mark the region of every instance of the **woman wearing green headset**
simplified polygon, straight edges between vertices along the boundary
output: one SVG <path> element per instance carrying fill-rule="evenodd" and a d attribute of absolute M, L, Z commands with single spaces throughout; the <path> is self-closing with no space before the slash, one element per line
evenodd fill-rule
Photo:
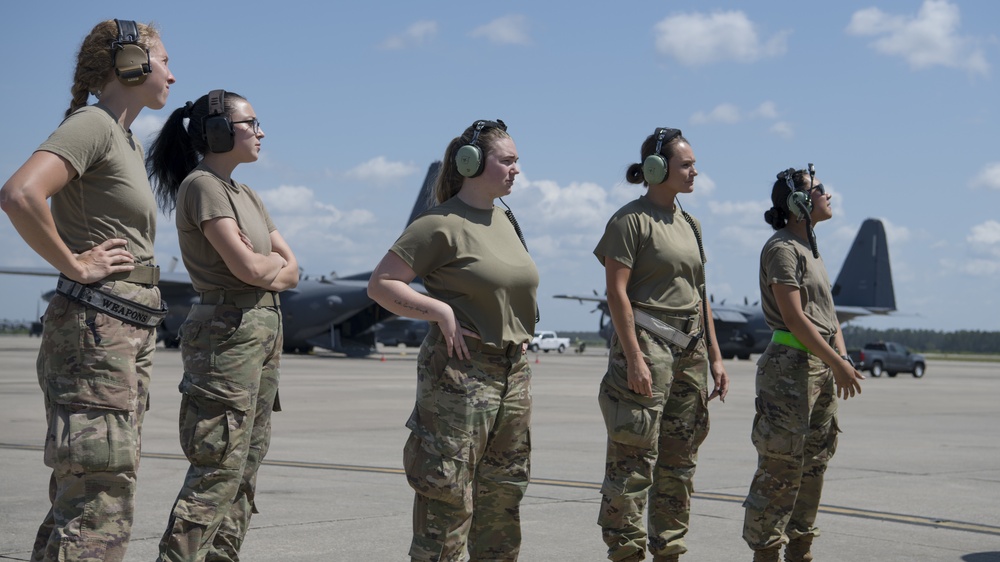
<path fill-rule="evenodd" d="M 832 218 L 830 198 L 810 163 L 808 169 L 781 171 L 772 189 L 772 208 L 765 213 L 765 220 L 776 231 L 762 248 L 759 279 L 762 305 L 767 323 L 774 331 L 771 343 L 760 357 L 756 377 L 756 410 L 751 437 L 758 452 L 758 465 L 747 497 L 743 537 L 754 552 L 754 562 L 777 562 L 781 545 L 787 543 L 784 559 L 788 562 L 811 561 L 811 542 L 818 533 L 815 523 L 826 468 L 836 449 L 838 429 L 836 416 L 838 395 L 846 399 L 861 392 L 860 381 L 865 378 L 855 370 L 847 352 L 834 307 L 828 274 L 818 251 L 812 225 Z"/>
<path fill-rule="evenodd" d="M 655 562 L 673 562 L 687 550 L 684 539 L 687 532 L 697 452 L 709 429 L 708 402 L 717 396 L 724 401 L 729 381 L 715 337 L 710 305 L 705 298 L 705 263 L 699 223 L 679 207 L 678 195 L 693 192 L 696 173 L 694 153 L 679 129 L 657 128 L 641 146 L 642 164 L 632 164 L 625 175 L 628 182 L 648 185 L 646 193 L 623 207 L 612 216 L 594 253 L 605 268 L 608 306 L 615 330 L 609 354 L 608 368 L 600 386 L 599 401 L 608 431 L 606 468 L 599 519 L 610 560 L 633 562 L 644 559 L 647 546 Z M 648 538 L 641 519 L 648 500 Z M 714 389 L 708 393 L 709 371 L 714 379 Z"/>

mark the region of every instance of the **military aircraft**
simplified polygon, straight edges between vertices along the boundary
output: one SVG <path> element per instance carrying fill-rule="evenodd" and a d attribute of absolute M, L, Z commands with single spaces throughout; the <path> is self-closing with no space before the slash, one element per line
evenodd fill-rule
<path fill-rule="evenodd" d="M 867 219 L 862 224 L 832 288 L 832 292 L 838 318 L 841 324 L 860 316 L 887 314 L 896 310 L 886 234 L 882 222 L 876 219 Z M 762 353 L 771 339 L 771 330 L 766 323 L 759 302 L 750 303 L 745 298 L 743 305 L 726 305 L 724 301 L 717 304 L 710 298 L 718 343 L 724 358 L 749 359 L 751 353 Z M 599 332 L 609 343 L 614 331 L 606 299 L 595 292 L 595 296 L 555 295 L 556 298 L 595 302 L 600 313 Z"/>
<path fill-rule="evenodd" d="M 285 352 L 309 353 L 315 346 L 354 356 L 366 356 L 375 349 L 375 327 L 378 323 L 396 317 L 367 297 L 367 286 L 371 271 L 350 276 L 333 278 L 302 276 L 296 288 L 284 291 L 280 294 Z M 179 346 L 178 331 L 192 304 L 198 302 L 198 295 L 192 287 L 190 279 L 185 272 L 161 272 L 159 287 L 168 307 L 168 313 L 158 330 L 158 338 L 168 347 Z M 411 222 L 429 206 L 434 183 L 441 163 L 433 162 L 430 166 L 407 223 Z M 0 273 L 30 275 L 57 276 L 58 272 L 52 269 L 14 268 L 0 268 Z M 42 297 L 48 300 L 53 292 L 49 292 Z M 423 292 L 418 282 L 414 287 Z"/>

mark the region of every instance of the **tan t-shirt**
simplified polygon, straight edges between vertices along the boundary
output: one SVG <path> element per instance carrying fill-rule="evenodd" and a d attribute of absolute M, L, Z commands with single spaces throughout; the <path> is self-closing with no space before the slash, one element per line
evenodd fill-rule
<path fill-rule="evenodd" d="M 774 233 L 764 246 L 761 253 L 759 280 L 762 306 L 767 324 L 774 330 L 789 331 L 778 308 L 771 286 L 777 284 L 798 287 L 802 308 L 807 318 L 812 322 L 823 337 L 828 339 L 838 332 L 839 326 L 831 292 L 831 286 L 826 268 L 822 258 L 815 258 L 807 242 L 799 239 L 785 228 Z"/>
<path fill-rule="evenodd" d="M 271 253 L 270 233 L 276 229 L 265 207 L 257 194 L 245 185 L 234 182 L 227 183 L 200 165 L 188 175 L 182 183 L 177 193 L 176 220 L 180 249 L 185 266 L 191 278 L 194 289 L 200 293 L 218 289 L 239 289 L 251 287 L 232 274 L 223 259 L 205 236 L 202 227 L 203 223 L 211 219 L 228 217 L 236 220 L 240 229 L 251 241 L 255 253 L 266 255 Z"/>
<path fill-rule="evenodd" d="M 608 222 L 603 236 L 593 252 L 603 266 L 606 258 L 613 259 L 632 269 L 626 289 L 629 300 L 634 305 L 675 315 L 692 315 L 698 313 L 701 298 L 699 288 L 704 276 L 698 244 L 694 231 L 678 209 L 672 210 L 658 207 L 644 195 L 620 208 Z M 693 218 L 700 234 L 700 223 Z"/>
<path fill-rule="evenodd" d="M 528 341 L 533 335 L 536 311 L 536 294 L 539 278 L 535 264 L 521 243 L 511 223 L 500 208 L 476 209 L 455 197 L 425 212 L 410 224 L 391 248 L 421 278 L 429 295 L 452 306 L 460 323 L 478 334 L 484 343 L 497 347 Z"/>
<path fill-rule="evenodd" d="M 76 172 L 76 177 L 51 198 L 51 210 L 59 236 L 73 252 L 83 252 L 111 238 L 128 239 L 127 249 L 139 263 L 150 265 L 154 260 L 154 244 L 157 207 L 146 173 L 142 146 L 132 133 L 123 129 L 107 109 L 99 105 L 82 107 L 67 117 L 38 149 L 58 155 L 65 159 Z"/>

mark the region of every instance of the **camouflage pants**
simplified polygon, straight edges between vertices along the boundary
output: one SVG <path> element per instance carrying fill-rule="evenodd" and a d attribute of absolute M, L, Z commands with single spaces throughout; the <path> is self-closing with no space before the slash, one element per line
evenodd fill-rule
<path fill-rule="evenodd" d="M 135 326 L 56 294 L 50 301 L 44 317 L 44 326 L 37 364 L 39 383 L 43 392 L 48 423 L 44 454 L 45 464 L 52 469 L 49 486 L 50 508 L 36 535 L 32 556 L 32 561 L 67 560 L 90 562 L 123 560 L 131 532 L 140 452 L 141 424 L 148 405 L 148 394 L 155 341 L 155 329 Z M 120 281 L 104 283 L 102 290 L 156 308 L 160 301 L 159 291 L 155 288 Z"/>
<path fill-rule="evenodd" d="M 836 417 L 837 405 L 832 371 L 820 359 L 810 354 L 772 342 L 759 360 L 756 378 L 756 412 L 752 432 L 752 440 L 758 452 L 758 465 L 745 503 L 745 518 L 743 536 L 752 550 L 766 549 L 805 535 L 819 536 L 819 531 L 815 525 L 826 468 L 836 449 L 838 429 Z"/>
<path fill-rule="evenodd" d="M 517 561 L 521 540 L 519 506 L 529 480 L 530 435 L 529 430 L 531 403 L 529 366 L 518 344 L 508 353 L 485 349 L 477 339 L 465 338 L 472 355 L 471 361 L 449 358 L 439 330 L 433 326 L 419 352 L 416 406 L 406 425 L 412 431 L 404 448 L 404 466 L 408 481 L 414 490 L 413 537 L 409 554 L 414 561 L 456 562 L 463 559 L 467 542 L 470 560 L 474 562 Z"/>
<path fill-rule="evenodd" d="M 685 353 L 638 328 L 637 339 L 652 376 L 652 397 L 639 396 L 627 388 L 627 359 L 617 337 L 612 340 L 608 370 L 600 386 L 599 402 L 608 432 L 606 471 L 602 489 L 602 502 L 598 519 L 610 560 L 621 560 L 644 552 L 647 547 L 647 534 L 642 525 L 642 516 L 648 499 L 648 550 L 656 556 L 687 552 L 684 540 L 689 525 L 690 505 L 698 449 L 710 430 L 707 402 L 708 363 L 703 339 L 691 353 Z"/>
<path fill-rule="evenodd" d="M 160 561 L 235 561 L 247 531 L 252 513 L 257 513 L 254 501 L 257 471 L 268 450 L 271 432 L 271 412 L 281 409 L 276 405 L 282 340 L 280 312 L 273 308 L 238 308 L 233 305 L 193 305 L 181 331 L 181 350 L 185 373 L 179 388 L 183 395 L 179 418 L 181 446 L 190 464 L 184 483 L 173 506 L 166 530 L 160 542 Z"/>

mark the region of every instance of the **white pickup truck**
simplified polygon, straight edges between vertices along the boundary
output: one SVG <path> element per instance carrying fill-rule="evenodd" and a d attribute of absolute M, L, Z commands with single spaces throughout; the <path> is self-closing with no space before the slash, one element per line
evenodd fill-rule
<path fill-rule="evenodd" d="M 555 350 L 562 354 L 570 345 L 570 339 L 558 337 L 556 333 L 552 331 L 536 331 L 529 347 L 530 350 L 536 352 L 541 350 L 547 353 L 551 350 Z"/>

